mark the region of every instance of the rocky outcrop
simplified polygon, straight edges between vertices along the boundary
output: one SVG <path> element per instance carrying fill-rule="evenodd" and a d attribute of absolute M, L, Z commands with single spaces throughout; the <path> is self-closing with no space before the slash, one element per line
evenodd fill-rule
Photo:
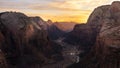
<path fill-rule="evenodd" d="M 52 40 L 56 40 L 61 37 L 62 37 L 67 33 L 59 29 L 56 25 L 52 24 L 53 25 L 49 26 L 47 31 L 48 33 L 49 38 Z"/>
<path fill-rule="evenodd" d="M 75 64 L 69 68 L 120 68 L 120 57 L 119 59 L 120 55 L 120 9 L 119 5 L 120 7 L 120 2 L 118 1 L 116 1 L 111 4 L 112 5 L 103 6 L 96 8 L 91 15 L 88 21 L 88 24 L 90 24 L 92 28 L 93 31 L 97 31 L 97 36 L 95 44 L 92 48 L 88 55 L 77 64 Z"/>
<path fill-rule="evenodd" d="M 80 49 L 87 50 L 92 46 L 89 46 L 94 44 L 92 43 L 96 42 L 92 40 L 94 39 L 92 31 L 90 26 L 85 24 L 77 24 L 79 25 L 75 25 L 75 27 L 72 32 L 69 32 L 67 36 L 66 34 L 66 39 L 63 41 L 74 45 L 78 45 Z"/>
<path fill-rule="evenodd" d="M 50 20 L 48 20 L 47 23 L 49 25 L 48 28 L 47 32 L 48 30 L 48 34 L 50 38 L 50 39 L 55 40 L 59 39 L 57 38 L 65 37 L 65 36 L 68 32 L 72 31 L 75 24 L 76 23 L 63 22 L 56 22 L 54 23 Z"/>
<path fill-rule="evenodd" d="M 50 20 L 49 20 L 45 23 L 49 24 L 47 25 L 50 26 L 54 23 Z"/>
<path fill-rule="evenodd" d="M 107 6 L 101 6 L 95 9 L 89 17 L 89 18 L 86 24 L 80 24 L 75 26 L 72 32 L 68 33 L 71 35 L 68 37 L 69 39 L 66 38 L 66 42 L 68 39 L 69 42 L 78 44 L 79 45 L 83 45 L 83 46 L 85 45 L 81 44 L 83 42 L 80 42 L 80 38 L 83 38 L 82 41 L 87 42 L 86 40 L 89 39 L 87 40 L 92 40 L 90 41 L 89 41 L 88 46 L 91 41 L 93 46 L 93 43 L 94 45 L 97 35 L 99 32 L 103 23 L 103 19 L 106 20 L 108 20 L 105 18 L 109 18 L 110 15 L 108 9 L 109 11 L 109 5 L 105 5 Z M 74 41 L 74 40 L 78 40 L 79 41 Z M 73 37 L 73 38 L 70 37 L 74 36 Z"/>
<path fill-rule="evenodd" d="M 109 10 L 109 5 L 105 5 L 107 6 L 101 6 L 95 9 L 89 17 L 89 18 L 86 24 L 80 24 L 75 26 L 73 30 L 72 32 L 71 30 L 70 34 L 69 32 L 65 40 L 65 42 L 71 43 L 74 44 L 81 46 L 81 45 L 84 46 L 86 46 L 84 44 L 88 45 L 89 46 L 95 45 L 94 44 L 96 40 L 96 38 L 100 30 L 103 23 L 103 20 L 108 20 L 105 18 L 109 18 L 110 14 L 108 13 L 111 13 L 107 10 Z"/>
<path fill-rule="evenodd" d="M 14 12 L 3 12 L 5 13 L 0 13 L 0 47 L 1 51 L 0 53 L 0 57 L 5 57 L 1 59 L 0 58 L 0 62 L 3 61 L 4 61 L 5 65 L 4 65 L 5 67 L 8 66 L 8 68 L 37 68 L 54 60 L 52 57 L 52 55 L 60 54 L 59 53 L 60 51 L 55 50 L 56 47 L 56 49 L 58 48 L 57 44 L 53 46 L 52 47 L 53 43 L 49 40 L 47 33 L 44 29 L 40 29 L 43 27 L 39 26 L 39 23 L 33 21 L 39 21 L 39 18 L 35 18 L 35 20 L 32 20 L 28 17 L 22 13 Z M 1 63 L 0 65 L 1 67 Z"/>
<path fill-rule="evenodd" d="M 30 18 L 34 24 L 36 24 L 40 26 L 42 30 L 47 30 L 48 29 L 48 25 L 47 22 L 46 22 L 41 18 L 37 16 L 35 17 L 30 17 Z"/>

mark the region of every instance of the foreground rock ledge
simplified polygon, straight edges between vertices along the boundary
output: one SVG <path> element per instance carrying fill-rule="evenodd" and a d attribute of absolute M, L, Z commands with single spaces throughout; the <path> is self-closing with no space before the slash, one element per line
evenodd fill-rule
<path fill-rule="evenodd" d="M 42 26 L 40 27 L 37 22 L 34 21 L 29 18 L 29 17 L 22 13 L 16 12 L 2 12 L 4 13 L 0 13 L 0 68 L 36 68 L 41 67 L 46 64 L 52 61 L 54 59 L 51 57 L 54 53 L 54 56 L 59 55 L 58 50 L 56 45 L 55 43 L 52 47 L 52 44 L 48 37 L 47 33 L 43 28 L 42 30 Z M 54 49 L 56 48 L 57 50 Z"/>

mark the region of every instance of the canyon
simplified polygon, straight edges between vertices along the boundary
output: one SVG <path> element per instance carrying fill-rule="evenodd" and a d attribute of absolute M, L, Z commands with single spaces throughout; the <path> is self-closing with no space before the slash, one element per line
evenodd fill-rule
<path fill-rule="evenodd" d="M 26 15 L 22 13 L 18 12 L 6 12 L 0 13 L 0 68 L 120 68 L 120 6 L 120 1 L 115 1 L 110 5 L 106 5 L 100 6 L 94 9 L 94 10 L 89 17 L 89 18 L 87 22 L 88 23 L 82 24 L 60 23 L 58 22 L 53 23 L 51 20 L 45 21 L 40 17 L 36 16 L 37 17 L 29 17 Z M 65 27 L 68 25 L 70 27 Z"/>

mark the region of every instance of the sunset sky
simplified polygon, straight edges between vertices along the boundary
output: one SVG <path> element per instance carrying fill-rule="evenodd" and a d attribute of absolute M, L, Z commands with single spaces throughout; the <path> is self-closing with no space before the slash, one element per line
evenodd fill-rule
<path fill-rule="evenodd" d="M 9 11 L 13 11 L 22 12 L 28 15 L 29 16 L 39 16 L 43 18 L 45 20 L 51 19 L 51 20 L 55 22 L 56 21 L 61 22 L 63 21 L 70 22 L 85 23 L 87 21 L 88 17 L 95 7 L 96 8 L 97 6 L 109 4 L 113 1 L 116 1 L 114 0 L 0 0 L 0 12 Z"/>

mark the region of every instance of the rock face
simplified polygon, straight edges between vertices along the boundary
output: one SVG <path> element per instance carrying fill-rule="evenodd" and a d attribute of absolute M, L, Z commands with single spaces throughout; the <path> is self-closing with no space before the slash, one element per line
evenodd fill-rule
<path fill-rule="evenodd" d="M 50 26 L 54 23 L 50 20 L 49 20 L 45 23 L 49 24 L 47 25 Z"/>
<path fill-rule="evenodd" d="M 61 37 L 62 37 L 67 33 L 59 29 L 56 25 L 52 24 L 53 25 L 49 26 L 47 32 L 48 30 L 48 35 L 51 40 L 56 40 Z"/>
<path fill-rule="evenodd" d="M 35 25 L 35 23 L 41 27 L 41 29 L 46 30 L 48 29 L 48 25 L 47 22 L 45 22 L 42 18 L 35 16 L 37 17 L 30 17 L 30 18 L 34 23 Z"/>
<path fill-rule="evenodd" d="M 83 49 L 88 50 L 90 47 L 90 45 L 93 45 L 93 42 L 96 42 L 92 40 L 94 39 L 92 31 L 90 26 L 85 24 L 77 24 L 79 25 L 75 25 L 75 27 L 72 32 L 69 32 L 68 35 L 67 35 L 65 40 L 63 41 L 74 45 L 78 45 L 80 49 L 82 49 L 85 50 Z"/>
<path fill-rule="evenodd" d="M 48 32 L 48 36 L 49 34 L 50 39 L 54 40 L 58 40 L 57 39 L 65 36 L 68 32 L 72 31 L 75 24 L 76 23 L 63 22 L 56 22 L 54 23 L 50 20 L 48 20 L 47 23 L 49 25 L 47 30 Z M 52 23 L 52 24 L 51 25 L 51 23 Z"/>
<path fill-rule="evenodd" d="M 92 30 L 97 32 L 97 36 L 95 44 L 92 48 L 89 54 L 82 60 L 77 64 L 75 64 L 69 68 L 120 68 L 120 57 L 119 59 L 120 55 L 120 9 L 119 5 L 120 7 L 120 2 L 118 1 L 116 1 L 114 2 L 110 5 L 102 6 L 95 9 L 91 15 L 89 19 L 87 24 L 91 25 Z"/>
<path fill-rule="evenodd" d="M 54 49 L 58 47 L 56 45 L 52 46 L 52 44 L 49 39 L 47 33 L 44 29 L 40 29 L 43 27 L 40 27 L 39 22 L 37 23 L 32 21 L 39 21 L 39 18 L 35 18 L 35 20 L 31 20 L 30 18 L 25 15 L 21 13 L 15 12 L 3 12 L 5 13 L 0 13 L 0 50 L 1 48 L 0 54 L 0 58 L 3 57 L 5 58 L 0 59 L 0 66 L 5 66 L 2 68 L 7 68 L 5 67 L 12 68 L 36 68 L 40 67 L 45 64 L 48 63 L 49 63 L 50 60 L 54 60 L 50 58 L 52 55 L 59 54 L 58 52 L 60 51 Z"/>
<path fill-rule="evenodd" d="M 30 17 L 30 18 L 32 21 L 33 25 L 37 26 L 40 30 L 44 30 L 47 31 L 48 35 L 48 36 L 51 40 L 55 40 L 64 35 L 65 32 L 59 29 L 51 20 L 45 21 L 41 18 L 39 17 Z"/>

